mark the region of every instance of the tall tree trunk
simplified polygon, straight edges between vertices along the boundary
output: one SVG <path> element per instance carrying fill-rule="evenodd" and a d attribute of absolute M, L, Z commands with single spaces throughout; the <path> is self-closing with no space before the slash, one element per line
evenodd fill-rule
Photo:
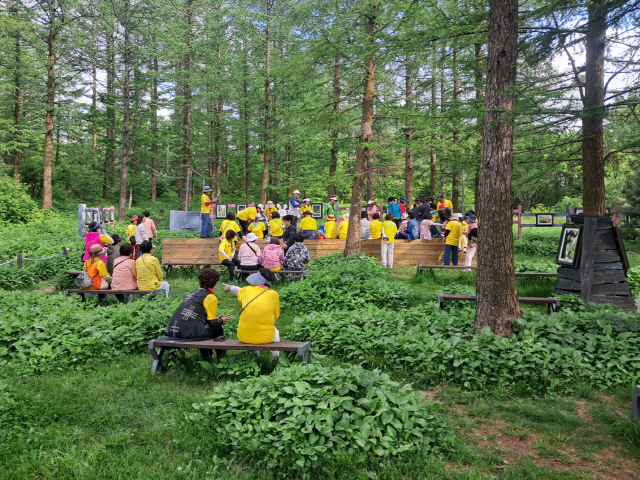
<path fill-rule="evenodd" d="M 377 31 L 377 16 L 379 8 L 378 0 L 372 0 L 372 10 L 368 15 L 368 22 L 369 50 L 365 69 L 364 92 L 363 100 L 361 134 L 359 140 L 359 147 L 356 157 L 354 177 L 350 209 L 350 215 L 344 254 L 345 256 L 357 254 L 360 250 L 360 216 L 364 186 L 364 178 L 366 165 L 369 154 L 369 144 L 372 136 L 374 92 L 375 88 L 376 50 L 375 38 Z"/>
<path fill-rule="evenodd" d="M 61 130 L 59 126 L 56 131 L 55 152 L 55 159 L 54 166 L 59 168 L 60 164 L 60 140 Z"/>
<path fill-rule="evenodd" d="M 338 156 L 339 124 L 340 126 L 339 113 L 341 96 L 340 77 L 340 55 L 336 54 L 334 58 L 333 91 L 332 122 L 332 133 L 331 131 L 332 142 L 330 156 L 329 178 L 328 187 L 328 198 L 337 194 L 337 186 L 335 180 L 337 170 Z"/>
<path fill-rule="evenodd" d="M 405 59 L 405 106 L 407 110 L 407 117 L 406 128 L 404 129 L 405 139 L 405 196 L 410 205 L 413 200 L 413 160 L 412 139 L 414 130 L 411 126 L 413 122 L 411 117 L 413 108 L 413 89 L 412 84 L 414 73 L 413 61 L 409 55 Z"/>
<path fill-rule="evenodd" d="M 275 198 L 272 199 L 278 202 L 278 190 L 280 183 L 280 178 L 279 180 L 280 172 L 279 158 L 278 145 L 278 136 L 274 133 L 272 137 L 273 159 L 273 172 L 272 183 L 275 188 Z M 273 106 L 272 111 L 272 120 L 273 118 L 272 127 L 276 133 L 278 130 L 277 105 L 277 96 L 272 94 L 272 102 Z"/>
<path fill-rule="evenodd" d="M 215 185 L 216 193 L 220 194 L 221 190 L 222 162 L 222 147 L 221 143 L 222 133 L 221 131 L 222 127 L 223 101 L 220 88 L 218 90 L 219 94 L 215 106 L 215 136 L 214 140 L 215 144 L 215 163 L 216 167 L 215 176 Z M 221 70 L 221 46 L 218 45 L 217 58 L 218 64 L 217 75 L 220 86 L 222 83 Z"/>
<path fill-rule="evenodd" d="M 158 86 L 158 59 L 155 54 L 152 63 L 153 76 L 152 78 L 153 86 L 152 84 L 151 113 L 151 127 L 153 137 L 151 147 L 152 152 L 151 181 L 151 202 L 157 202 L 157 181 L 158 159 Z"/>
<path fill-rule="evenodd" d="M 583 103 L 584 109 L 582 121 L 583 141 L 582 159 L 583 163 L 583 206 L 585 214 L 605 215 L 606 209 L 606 202 L 604 178 L 604 167 L 605 169 L 603 138 L 604 98 L 604 65 L 607 13 L 606 0 L 593 0 L 587 3 L 588 20 L 586 38 L 585 91 Z"/>
<path fill-rule="evenodd" d="M 287 186 L 287 198 L 285 202 L 292 197 L 293 187 L 293 147 L 291 142 L 287 142 L 285 146 L 285 153 L 286 157 L 285 159 L 287 166 L 288 164 L 289 172 Z"/>
<path fill-rule="evenodd" d="M 453 153 L 454 157 L 453 166 L 452 184 L 451 199 L 454 212 L 459 212 L 460 186 L 460 179 L 458 145 L 459 141 L 458 120 L 459 78 L 458 69 L 457 50 L 454 48 L 452 61 L 453 67 L 453 81 L 452 104 L 453 121 L 454 125 L 453 134 L 453 144 L 454 142 Z"/>
<path fill-rule="evenodd" d="M 366 194 L 367 199 L 374 199 L 375 195 L 375 171 L 373 166 L 374 160 L 374 150 L 369 147 L 367 154 L 367 196 Z"/>
<path fill-rule="evenodd" d="M 249 74 L 247 60 L 245 56 L 245 61 L 243 67 L 243 106 L 241 114 L 243 118 L 244 134 L 245 171 L 244 174 L 244 185 L 246 196 L 246 203 L 248 204 L 252 201 L 250 200 L 251 192 L 251 181 L 250 158 L 249 133 L 249 118 L 248 79 Z"/>
<path fill-rule="evenodd" d="M 94 172 L 98 168 L 97 163 L 97 135 L 98 137 L 97 128 L 97 60 L 96 58 L 97 54 L 96 50 L 92 48 L 91 52 L 92 70 L 92 106 L 91 110 L 92 124 L 92 146 L 93 168 Z M 93 37 L 97 45 L 97 35 L 93 35 Z"/>
<path fill-rule="evenodd" d="M 215 99 L 213 93 L 213 88 L 211 84 L 207 84 L 206 91 L 207 89 L 207 100 L 206 104 L 208 123 L 207 146 L 208 152 L 208 176 L 210 179 L 214 179 L 215 169 L 215 149 L 214 145 L 215 131 Z"/>
<path fill-rule="evenodd" d="M 127 201 L 128 171 L 128 167 L 130 152 L 130 135 L 131 107 L 130 103 L 131 95 L 130 75 L 131 65 L 130 17 L 130 0 L 125 0 L 125 9 L 126 9 L 124 26 L 124 47 L 123 52 L 124 72 L 124 76 L 122 84 L 123 90 L 123 147 L 122 159 L 120 167 L 120 186 L 118 218 L 119 221 L 124 221 L 126 212 Z"/>
<path fill-rule="evenodd" d="M 107 90 L 106 111 L 107 121 L 106 138 L 107 142 L 105 154 L 104 173 L 103 198 L 108 200 L 110 193 L 110 174 L 111 170 L 115 165 L 116 158 L 115 143 L 116 121 L 115 102 L 115 88 L 114 84 L 115 72 L 115 60 L 114 33 L 112 32 L 106 35 L 107 51 L 106 50 L 107 65 L 106 69 L 107 73 Z"/>
<path fill-rule="evenodd" d="M 494 334 L 509 336 L 513 333 L 511 319 L 522 316 L 515 280 L 513 245 L 512 220 L 513 121 L 511 112 L 515 101 L 512 89 L 515 84 L 518 40 L 518 0 L 491 0 L 490 7 L 488 56 L 482 156 L 479 186 L 479 201 L 478 215 L 482 222 L 479 238 L 477 274 L 477 309 L 474 327 L 479 330 L 488 325 Z"/>
<path fill-rule="evenodd" d="M 14 59 L 15 63 L 14 68 L 14 122 L 13 139 L 15 147 L 13 153 L 13 175 L 17 182 L 19 179 L 19 170 L 21 158 L 21 96 L 22 92 L 21 77 L 21 40 L 20 29 L 16 27 L 15 38 L 15 44 Z M 13 3 L 13 11 L 17 16 L 17 2 Z"/>
<path fill-rule="evenodd" d="M 184 69 L 184 80 L 183 127 L 183 132 L 184 136 L 182 154 L 182 162 L 185 175 L 192 163 L 192 151 L 191 147 L 192 139 L 192 113 L 191 109 L 192 93 L 192 87 L 191 76 L 193 65 L 193 23 L 194 19 L 193 10 L 193 0 L 187 0 L 187 42 L 186 55 Z M 188 209 L 190 193 L 185 189 L 182 201 L 182 210 Z"/>
<path fill-rule="evenodd" d="M 43 200 L 42 209 L 52 209 L 52 172 L 54 125 L 55 91 L 56 34 L 57 36 L 56 13 L 56 0 L 49 0 L 48 5 L 48 57 L 47 80 L 47 106 L 45 120 L 44 170 L 43 171 L 44 176 L 43 189 Z"/>
<path fill-rule="evenodd" d="M 476 43 L 474 46 L 474 55 L 475 63 L 474 67 L 475 79 L 475 98 L 478 111 L 481 112 L 481 106 L 483 105 L 483 74 L 482 65 L 483 61 L 482 54 L 482 44 Z M 476 153 L 480 158 L 482 153 L 483 118 L 481 113 L 478 114 L 477 120 L 477 124 L 479 141 L 476 144 Z M 480 165 L 477 166 L 474 181 L 474 192 L 475 202 L 477 205 L 478 193 Z"/>
<path fill-rule="evenodd" d="M 265 72 L 265 113 L 264 122 L 265 128 L 263 154 L 263 165 L 260 201 L 262 204 L 266 203 L 267 190 L 269 178 L 270 148 L 270 139 L 271 89 L 270 66 L 271 44 L 271 16 L 272 0 L 266 0 L 266 29 L 265 33 L 266 37 Z"/>

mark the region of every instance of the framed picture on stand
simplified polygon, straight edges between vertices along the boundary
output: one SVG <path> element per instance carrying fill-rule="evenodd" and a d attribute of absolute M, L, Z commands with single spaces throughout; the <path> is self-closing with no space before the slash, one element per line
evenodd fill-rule
<path fill-rule="evenodd" d="M 562 229 L 556 261 L 557 264 L 574 268 L 578 267 L 582 238 L 582 225 L 578 224 L 565 224 Z"/>

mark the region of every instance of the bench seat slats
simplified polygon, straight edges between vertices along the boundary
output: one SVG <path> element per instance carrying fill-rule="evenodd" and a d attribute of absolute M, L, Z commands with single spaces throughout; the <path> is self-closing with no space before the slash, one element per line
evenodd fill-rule
<path fill-rule="evenodd" d="M 237 340 L 227 340 L 219 342 L 208 339 L 199 341 L 181 341 L 159 340 L 154 340 L 153 345 L 157 347 L 186 348 L 211 349 L 222 350 L 240 350 L 263 351 L 276 351 L 297 352 L 299 348 L 310 344 L 310 342 L 276 342 L 265 344 L 250 344 L 242 343 Z"/>
<path fill-rule="evenodd" d="M 117 294 L 140 295 L 146 295 L 153 292 L 155 290 L 95 290 L 73 289 L 64 290 L 66 295 L 73 294 Z"/>

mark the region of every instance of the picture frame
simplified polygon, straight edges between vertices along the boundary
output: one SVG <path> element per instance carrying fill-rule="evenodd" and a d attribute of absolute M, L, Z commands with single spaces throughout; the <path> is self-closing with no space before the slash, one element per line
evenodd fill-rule
<path fill-rule="evenodd" d="M 559 246 L 556 258 L 556 264 L 576 268 L 579 264 L 580 255 L 582 240 L 582 229 L 583 225 L 579 224 L 564 224 L 562 229 Z"/>
<path fill-rule="evenodd" d="M 236 212 L 239 212 L 247 208 L 247 205 L 245 204 L 237 204 L 236 207 Z"/>
<path fill-rule="evenodd" d="M 226 218 L 227 210 L 227 205 L 225 204 L 220 204 L 216 205 L 216 218 L 221 219 Z"/>
<path fill-rule="evenodd" d="M 321 203 L 313 203 L 311 204 L 312 210 L 312 218 L 317 219 L 321 219 L 323 216 L 323 204 Z"/>
<path fill-rule="evenodd" d="M 583 208 L 576 208 L 575 210 L 575 214 L 579 215 L 583 214 L 584 211 Z"/>
<path fill-rule="evenodd" d="M 536 214 L 536 226 L 540 227 L 553 226 L 554 224 L 554 214 L 550 213 L 552 214 Z"/>

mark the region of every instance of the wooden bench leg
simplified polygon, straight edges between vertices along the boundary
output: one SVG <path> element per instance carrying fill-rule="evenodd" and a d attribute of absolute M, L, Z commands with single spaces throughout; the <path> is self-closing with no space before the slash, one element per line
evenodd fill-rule
<path fill-rule="evenodd" d="M 298 351 L 297 352 L 298 356 L 298 360 L 301 362 L 311 363 L 311 355 L 310 348 L 307 344 L 307 346 L 298 347 Z"/>
<path fill-rule="evenodd" d="M 160 347 L 158 351 L 155 350 L 153 341 L 150 341 L 148 347 L 149 352 L 153 359 L 153 363 L 151 369 L 151 374 L 160 373 L 163 371 L 162 358 L 166 347 Z"/>
<path fill-rule="evenodd" d="M 444 299 L 443 294 L 438 294 L 438 299 L 439 305 L 441 309 L 444 309 Z"/>

